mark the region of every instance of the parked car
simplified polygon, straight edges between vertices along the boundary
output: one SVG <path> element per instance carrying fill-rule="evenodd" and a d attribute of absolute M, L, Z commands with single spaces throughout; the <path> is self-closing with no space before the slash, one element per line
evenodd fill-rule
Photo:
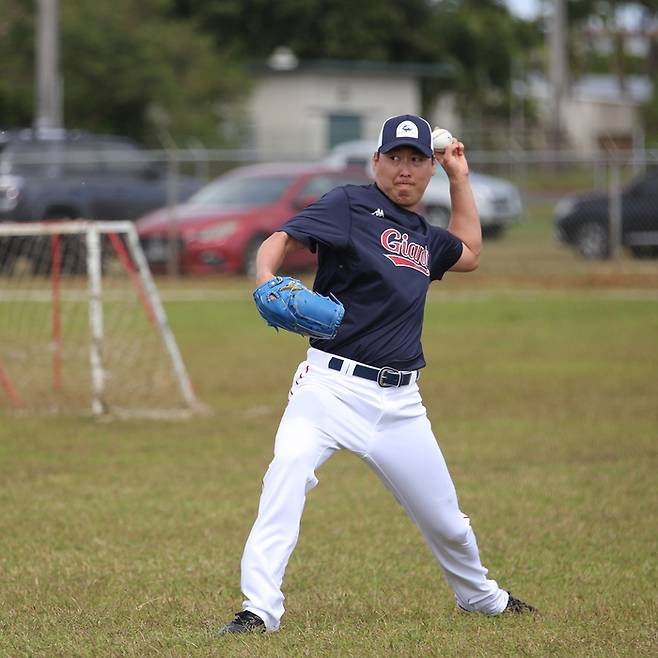
<path fill-rule="evenodd" d="M 244 273 L 255 276 L 255 257 L 260 244 L 289 218 L 336 186 L 346 184 L 368 184 L 372 181 L 361 167 L 330 167 L 323 164 L 269 163 L 239 167 L 218 178 L 192 196 L 186 203 L 171 210 L 164 208 L 138 219 L 136 225 L 147 259 L 152 269 L 157 272 L 166 271 L 170 251 L 170 235 L 176 239 L 175 249 L 178 256 L 178 271 L 185 274 Z M 289 257 L 284 266 L 290 271 L 308 269 L 316 264 L 315 256 L 306 250 L 300 250 Z"/>
<path fill-rule="evenodd" d="M 95 220 L 132 220 L 148 211 L 166 205 L 168 192 L 168 179 L 164 165 L 156 161 L 133 141 L 122 137 L 95 135 L 75 130 L 40 130 L 24 129 L 11 131 L 0 131 L 0 221 L 39 221 L 57 218 L 83 218 Z M 184 201 L 206 183 L 201 178 L 177 177 L 177 197 Z"/>
<path fill-rule="evenodd" d="M 590 259 L 604 259 L 609 257 L 611 249 L 610 228 L 610 199 L 607 193 L 599 192 L 576 196 L 567 197 L 559 201 L 555 208 L 555 225 L 556 237 L 560 242 L 572 246 L 584 257 Z M 658 257 L 658 171 L 654 171 L 637 179 L 622 190 L 620 207 L 621 215 L 620 240 L 622 246 L 628 248 L 633 256 L 638 258 L 651 257 Z"/>
<path fill-rule="evenodd" d="M 516 186 L 504 179 L 478 173 L 471 170 L 470 175 L 471 184 L 480 216 L 484 237 L 499 237 L 509 224 L 519 220 L 522 209 L 521 196 Z M 430 223 L 446 228 L 449 222 L 451 209 L 449 180 L 442 167 L 438 167 L 426 190 L 422 202 L 425 216 Z M 375 150 L 373 143 L 367 140 L 354 140 L 337 145 L 325 159 L 326 163 L 333 166 L 362 166 L 372 174 L 371 169 L 372 156 Z"/>

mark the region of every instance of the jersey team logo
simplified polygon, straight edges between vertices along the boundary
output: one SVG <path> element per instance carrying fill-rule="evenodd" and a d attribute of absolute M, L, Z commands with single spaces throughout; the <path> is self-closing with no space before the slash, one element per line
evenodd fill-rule
<path fill-rule="evenodd" d="M 408 234 L 402 233 L 396 229 L 391 228 L 384 231 L 381 235 L 380 241 L 383 247 L 389 252 L 384 254 L 396 267 L 408 267 L 417 271 L 428 277 L 430 273 L 428 268 L 429 258 L 429 251 L 427 247 L 413 242 L 409 242 Z"/>

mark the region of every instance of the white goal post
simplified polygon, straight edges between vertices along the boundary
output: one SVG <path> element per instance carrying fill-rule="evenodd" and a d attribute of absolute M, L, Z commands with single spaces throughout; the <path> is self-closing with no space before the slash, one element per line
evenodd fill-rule
<path fill-rule="evenodd" d="M 140 245 L 134 225 L 130 222 L 97 222 L 77 220 L 39 223 L 0 223 L 0 410 L 29 413 L 78 413 L 90 410 L 96 416 L 148 415 L 180 415 L 200 408 L 179 349 Z"/>

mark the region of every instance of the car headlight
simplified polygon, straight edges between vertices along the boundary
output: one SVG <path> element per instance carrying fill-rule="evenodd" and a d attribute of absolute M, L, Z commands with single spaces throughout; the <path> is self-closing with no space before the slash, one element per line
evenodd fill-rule
<path fill-rule="evenodd" d="M 494 190 L 490 187 L 486 185 L 472 185 L 474 196 L 477 200 L 487 201 L 491 201 L 495 198 L 495 194 Z"/>
<path fill-rule="evenodd" d="M 235 233 L 239 225 L 238 221 L 230 221 L 208 227 L 195 233 L 194 238 L 198 241 L 206 242 L 217 241 L 224 239 Z"/>
<path fill-rule="evenodd" d="M 577 202 L 575 198 L 571 197 L 567 197 L 558 201 L 555 207 L 554 213 L 556 218 L 560 219 L 572 213 L 576 206 Z"/>
<path fill-rule="evenodd" d="M 23 178 L 11 175 L 0 175 L 0 209 L 7 210 L 12 210 L 17 206 L 18 202 L 24 182 Z"/>
<path fill-rule="evenodd" d="M 495 214 L 494 201 L 494 192 L 490 187 L 483 185 L 479 185 L 477 186 L 472 186 L 473 194 L 477 209 L 483 219 L 491 215 Z"/>

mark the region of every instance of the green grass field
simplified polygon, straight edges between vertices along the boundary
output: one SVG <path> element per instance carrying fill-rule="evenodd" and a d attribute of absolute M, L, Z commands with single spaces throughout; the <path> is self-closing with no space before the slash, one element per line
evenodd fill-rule
<path fill-rule="evenodd" d="M 429 364 L 420 381 L 424 399 L 459 492 L 462 509 L 470 515 L 490 576 L 542 610 L 540 617 L 483 618 L 461 614 L 419 534 L 368 468 L 352 455 L 340 453 L 319 471 L 320 485 L 309 495 L 300 541 L 284 580 L 287 610 L 280 633 L 265 636 L 216 638 L 213 632 L 240 608 L 239 565 L 242 547 L 256 513 L 261 480 L 272 453 L 272 442 L 294 368 L 305 352 L 305 340 L 267 330 L 252 307 L 249 282 L 237 279 L 161 283 L 168 313 L 199 395 L 212 412 L 186 421 L 118 421 L 101 424 L 88 418 L 0 417 L 0 656 L 149 656 L 340 657 L 649 656 L 658 654 L 657 594 L 658 350 L 658 268 L 655 262 L 584 263 L 565 251 L 538 241 L 550 228 L 540 222 L 516 227 L 506 239 L 488 246 L 482 270 L 472 275 L 449 275 L 430 292 L 423 343 Z"/>

